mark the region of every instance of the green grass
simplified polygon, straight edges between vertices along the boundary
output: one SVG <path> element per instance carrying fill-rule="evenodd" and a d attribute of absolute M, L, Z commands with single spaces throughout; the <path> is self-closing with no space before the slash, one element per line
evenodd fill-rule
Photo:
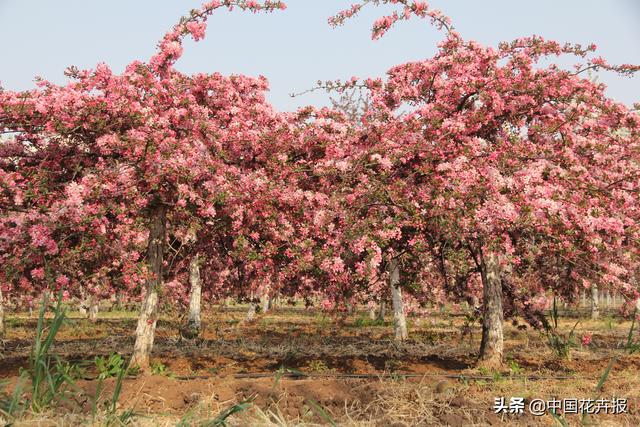
<path fill-rule="evenodd" d="M 385 324 L 384 320 L 379 318 L 371 319 L 368 314 L 362 314 L 356 318 L 352 326 L 359 328 L 366 327 L 371 327 L 384 326 Z"/>
<path fill-rule="evenodd" d="M 160 375 L 172 378 L 174 377 L 174 375 L 168 367 L 161 362 L 157 361 L 151 364 L 151 373 L 154 375 Z"/>
<path fill-rule="evenodd" d="M 117 377 L 120 372 L 125 364 L 125 361 L 122 356 L 116 353 L 114 353 L 107 357 L 101 356 L 97 356 L 94 361 L 98 374 L 98 379 L 104 379 L 112 377 Z"/>
<path fill-rule="evenodd" d="M 56 355 L 51 353 L 55 338 L 66 319 L 66 312 L 62 304 L 62 294 L 60 293 L 56 304 L 53 308 L 53 318 L 45 320 L 49 304 L 47 296 L 44 297 L 39 311 L 34 341 L 31 348 L 28 367 L 20 370 L 20 375 L 12 395 L 0 401 L 0 413 L 10 420 L 15 419 L 27 410 L 37 413 L 42 412 L 52 407 L 68 400 L 69 391 L 76 389 L 73 377 L 77 376 L 78 368 L 65 362 Z"/>

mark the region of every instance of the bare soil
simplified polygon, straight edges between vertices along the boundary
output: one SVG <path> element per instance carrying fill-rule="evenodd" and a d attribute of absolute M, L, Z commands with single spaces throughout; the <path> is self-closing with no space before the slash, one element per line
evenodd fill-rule
<path fill-rule="evenodd" d="M 445 425 L 553 425 L 553 416 L 495 414 L 493 408 L 495 397 L 535 399 L 593 398 L 598 381 L 612 358 L 617 359 L 601 393 L 602 398 L 626 397 L 630 405 L 626 414 L 592 415 L 585 421 L 576 415 L 567 415 L 568 425 L 582 425 L 586 422 L 595 422 L 599 425 L 640 426 L 640 353 L 630 354 L 623 349 L 631 322 L 609 318 L 598 321 L 581 321 L 576 330 L 576 345 L 571 348 L 568 359 L 555 356 L 539 331 L 506 324 L 505 365 L 501 372 L 487 372 L 473 367 L 480 336 L 479 324 L 473 325 L 471 334 L 463 333 L 464 318 L 454 314 L 438 314 L 422 319 L 411 318 L 409 342 L 394 343 L 390 323 L 374 326 L 365 321 L 366 314 L 357 314 L 340 323 L 317 312 L 298 308 L 281 308 L 261 316 L 251 324 L 243 323 L 244 307 L 211 310 L 206 319 L 202 338 L 194 341 L 183 341 L 178 334 L 179 320 L 172 316 L 164 316 L 159 322 L 152 361 L 163 369 L 156 375 L 125 378 L 119 402 L 119 410 L 132 409 L 137 413 L 133 425 L 175 425 L 182 420 L 191 425 L 213 418 L 236 403 L 250 401 L 252 407 L 228 418 L 229 425 L 322 425 L 326 424 L 386 426 Z M 86 423 L 90 400 L 97 386 L 94 358 L 117 353 L 127 358 L 133 346 L 134 313 L 103 313 L 96 324 L 73 316 L 59 333 L 54 352 L 64 359 L 82 367 L 77 384 L 81 391 L 74 395 L 74 414 L 31 415 L 42 425 L 70 425 Z M 20 367 L 27 367 L 36 320 L 23 315 L 8 318 L 8 332 L 0 358 L 0 377 L 15 385 Z M 114 379 L 107 379 L 102 396 L 110 397 L 114 386 Z M 583 333 L 593 335 L 590 346 L 579 345 Z M 560 329 L 568 332 L 576 320 L 566 319 Z"/>

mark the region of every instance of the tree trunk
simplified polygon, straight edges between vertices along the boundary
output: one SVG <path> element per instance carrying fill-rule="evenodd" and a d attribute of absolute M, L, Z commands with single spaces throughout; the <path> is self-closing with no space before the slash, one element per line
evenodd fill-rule
<path fill-rule="evenodd" d="M 146 283 L 144 299 L 138 321 L 136 332 L 136 338 L 130 366 L 137 366 L 144 371 L 148 371 L 150 353 L 153 346 L 154 336 L 158 313 L 158 292 L 163 280 L 163 256 L 166 234 L 166 207 L 160 204 L 153 209 L 149 227 L 148 250 L 148 263 L 150 276 Z"/>
<path fill-rule="evenodd" d="M 275 294 L 275 295 L 271 300 L 271 308 L 274 309 L 279 308 L 281 305 L 281 297 L 279 292 Z"/>
<path fill-rule="evenodd" d="M 4 314 L 4 302 L 3 297 L 2 290 L 0 287 L 0 339 L 2 339 L 5 335 Z"/>
<path fill-rule="evenodd" d="M 93 323 L 97 322 L 98 316 L 99 307 L 98 300 L 94 295 L 90 295 L 89 300 L 88 319 Z"/>
<path fill-rule="evenodd" d="M 599 318 L 599 294 L 597 286 L 593 283 L 591 286 L 591 319 L 596 320 Z"/>
<path fill-rule="evenodd" d="M 114 309 L 118 311 L 122 310 L 122 306 L 121 295 L 119 291 L 117 291 L 116 290 L 115 297 Z"/>
<path fill-rule="evenodd" d="M 386 301 L 382 300 L 380 304 L 380 310 L 379 308 L 377 319 L 380 321 L 384 321 L 386 314 Z"/>
<path fill-rule="evenodd" d="M 405 315 L 404 311 L 402 291 L 400 287 L 400 270 L 396 259 L 391 259 L 388 265 L 389 275 L 389 283 L 391 288 L 394 318 L 394 333 L 396 341 L 403 341 L 408 339 L 408 335 Z"/>
<path fill-rule="evenodd" d="M 86 297 L 85 299 L 83 296 L 81 302 L 80 300 L 79 310 L 78 310 L 81 316 L 84 318 L 88 316 L 88 311 L 87 306 L 88 306 Z"/>
<path fill-rule="evenodd" d="M 499 262 L 497 254 L 492 253 L 482 260 L 481 271 L 481 275 L 483 287 L 483 318 L 482 337 L 479 356 L 479 365 L 490 368 L 499 368 L 502 364 L 503 348 L 504 344 L 503 339 L 503 324 L 502 287 Z"/>
<path fill-rule="evenodd" d="M 249 308 L 247 312 L 245 321 L 249 323 L 254 321 L 255 319 L 257 305 L 255 302 L 251 301 L 249 305 Z"/>
<path fill-rule="evenodd" d="M 376 310 L 375 306 L 371 306 L 368 311 L 369 315 L 369 319 L 373 321 L 375 320 L 377 315 L 376 314 Z"/>
<path fill-rule="evenodd" d="M 189 304 L 188 327 L 199 334 L 201 327 L 201 299 L 202 285 L 200 271 L 200 264 L 199 256 L 197 255 L 191 259 L 190 266 L 190 295 Z"/>
<path fill-rule="evenodd" d="M 264 294 L 261 298 L 261 307 L 262 313 L 266 313 L 269 311 L 270 307 L 270 298 L 268 294 Z"/>
<path fill-rule="evenodd" d="M 475 311 L 476 310 L 478 310 L 481 306 L 481 302 L 478 296 L 477 295 L 473 295 L 471 298 L 471 309 Z"/>

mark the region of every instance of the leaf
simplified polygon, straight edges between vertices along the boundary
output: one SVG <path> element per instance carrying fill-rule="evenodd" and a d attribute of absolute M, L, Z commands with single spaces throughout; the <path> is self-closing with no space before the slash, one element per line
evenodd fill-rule
<path fill-rule="evenodd" d="M 226 420 L 231 416 L 238 413 L 243 412 L 250 408 L 252 406 L 254 398 L 241 402 L 232 406 L 221 413 L 214 419 L 208 422 L 202 424 L 203 427 L 212 427 L 225 426 L 227 425 Z"/>
<path fill-rule="evenodd" d="M 318 415 L 326 421 L 332 426 L 337 427 L 337 424 L 325 410 L 313 400 L 308 400 L 306 401 L 314 411 Z"/>

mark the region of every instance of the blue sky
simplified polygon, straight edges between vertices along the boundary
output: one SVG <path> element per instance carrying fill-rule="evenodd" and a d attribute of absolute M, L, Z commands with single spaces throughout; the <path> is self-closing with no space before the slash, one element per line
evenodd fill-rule
<path fill-rule="evenodd" d="M 369 32 L 372 22 L 389 9 L 372 7 L 339 29 L 331 29 L 326 22 L 329 16 L 350 5 L 350 0 L 287 0 L 288 10 L 268 15 L 220 11 L 210 21 L 206 39 L 198 43 L 188 42 L 183 57 L 176 67 L 185 72 L 215 72 L 267 76 L 272 87 L 268 97 L 279 110 L 291 110 L 306 104 L 326 104 L 327 94 L 317 93 L 293 99 L 288 94 L 313 87 L 316 81 L 341 78 L 382 76 L 387 69 L 396 64 L 432 56 L 442 35 L 424 21 L 414 20 L 402 23 L 380 40 L 372 42 Z M 57 83 L 64 83 L 63 70 L 70 65 L 91 69 L 97 62 L 105 62 L 118 72 L 133 59 L 147 60 L 154 52 L 156 43 L 181 15 L 200 4 L 199 0 L 63 0 L 0 0 L 0 81 L 6 89 L 20 90 L 33 87 L 33 77 L 38 75 Z M 535 34 L 555 40 L 597 44 L 601 55 L 613 63 L 640 63 L 640 0 L 547 0 L 527 1 L 501 0 L 434 0 L 430 3 L 452 18 L 456 28 L 464 37 L 491 45 L 518 37 Z M 640 76 L 629 79 L 605 73 L 598 78 L 609 86 L 608 95 L 629 105 L 640 100 Z"/>

